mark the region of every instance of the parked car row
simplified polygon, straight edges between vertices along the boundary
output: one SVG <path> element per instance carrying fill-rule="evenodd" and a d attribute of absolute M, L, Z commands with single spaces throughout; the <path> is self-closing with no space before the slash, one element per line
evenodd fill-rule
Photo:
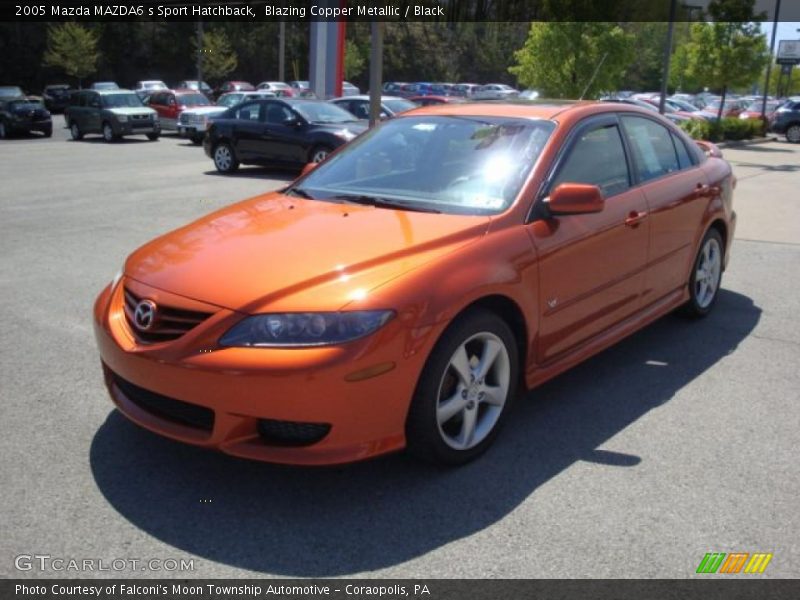
<path fill-rule="evenodd" d="M 407 98 L 429 96 L 448 97 L 452 96 L 479 100 L 500 100 L 519 97 L 520 91 L 505 84 L 491 83 L 483 85 L 474 83 L 442 83 L 420 82 L 408 83 L 391 81 L 384 84 L 382 89 L 384 93 Z M 535 91 L 529 90 L 528 97 Z"/>

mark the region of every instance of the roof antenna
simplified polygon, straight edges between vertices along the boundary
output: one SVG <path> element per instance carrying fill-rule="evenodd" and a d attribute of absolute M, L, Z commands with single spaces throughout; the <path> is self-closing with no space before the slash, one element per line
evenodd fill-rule
<path fill-rule="evenodd" d="M 604 62 L 607 57 L 608 53 L 607 51 L 603 56 L 595 69 L 593 74 L 590 80 L 587 84 L 582 93 L 579 99 L 582 101 L 586 93 L 596 77 L 598 73 L 600 68 Z"/>

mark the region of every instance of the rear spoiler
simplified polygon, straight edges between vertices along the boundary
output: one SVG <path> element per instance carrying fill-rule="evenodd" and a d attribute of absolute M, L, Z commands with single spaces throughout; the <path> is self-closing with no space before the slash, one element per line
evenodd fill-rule
<path fill-rule="evenodd" d="M 702 140 L 695 140 L 695 142 L 707 156 L 717 158 L 722 158 L 722 152 L 718 146 L 711 142 Z"/>

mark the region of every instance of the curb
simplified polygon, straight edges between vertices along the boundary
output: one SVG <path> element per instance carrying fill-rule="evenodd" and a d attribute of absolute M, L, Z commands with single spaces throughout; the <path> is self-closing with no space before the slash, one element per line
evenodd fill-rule
<path fill-rule="evenodd" d="M 730 148 L 736 148 L 762 144 L 778 140 L 776 136 L 771 137 L 765 137 L 748 140 L 738 140 L 718 143 L 716 146 L 721 149 Z"/>

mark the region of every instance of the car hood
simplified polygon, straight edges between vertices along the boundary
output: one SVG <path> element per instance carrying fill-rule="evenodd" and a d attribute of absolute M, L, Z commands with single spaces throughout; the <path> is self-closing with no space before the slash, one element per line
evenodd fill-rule
<path fill-rule="evenodd" d="M 217 106 L 201 106 L 199 107 L 195 107 L 187 108 L 182 111 L 182 114 L 194 114 L 198 115 L 219 114 L 226 111 L 229 107 Z"/>
<path fill-rule="evenodd" d="M 132 115 L 151 114 L 155 114 L 156 111 L 154 109 L 144 106 L 139 107 L 126 107 L 112 108 L 106 109 L 110 112 L 116 115 Z"/>
<path fill-rule="evenodd" d="M 231 206 L 154 240 L 133 253 L 126 262 L 124 275 L 147 285 L 192 299 L 243 312 L 315 310 L 337 310 L 353 301 L 364 301 L 370 291 L 393 278 L 473 241 L 486 234 L 490 217 L 411 212 L 366 206 L 308 200 L 272 193 Z"/>

